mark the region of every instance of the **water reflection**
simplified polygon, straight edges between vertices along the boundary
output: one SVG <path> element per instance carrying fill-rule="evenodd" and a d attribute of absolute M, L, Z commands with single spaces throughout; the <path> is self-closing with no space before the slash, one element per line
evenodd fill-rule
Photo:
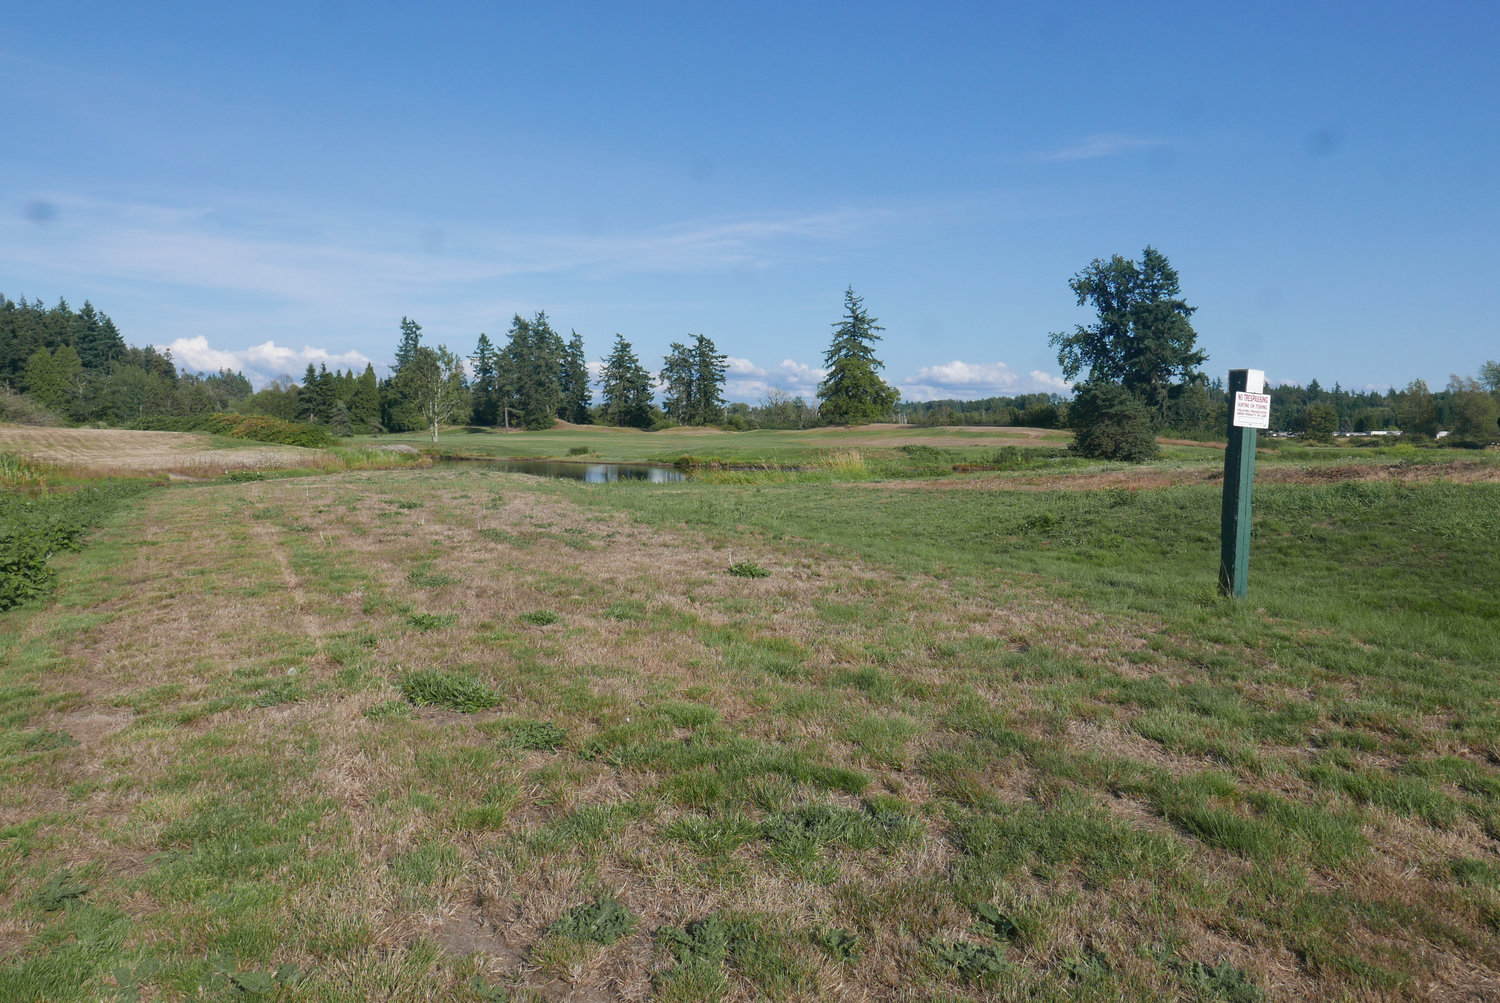
<path fill-rule="evenodd" d="M 589 483 L 601 483 L 625 480 L 636 480 L 654 483 L 667 483 L 685 481 L 687 476 L 674 468 L 644 464 L 585 462 L 499 460 L 493 464 L 498 469 L 541 476 L 569 478 Z"/>

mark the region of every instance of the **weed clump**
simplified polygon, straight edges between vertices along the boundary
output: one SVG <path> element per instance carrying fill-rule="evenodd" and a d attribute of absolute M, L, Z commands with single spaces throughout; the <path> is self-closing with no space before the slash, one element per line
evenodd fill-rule
<path fill-rule="evenodd" d="M 54 873 L 35 897 L 36 904 L 46 911 L 56 911 L 62 909 L 69 902 L 82 897 L 90 891 L 90 887 L 76 882 L 72 879 L 71 872 L 65 869 Z"/>
<path fill-rule="evenodd" d="M 411 614 L 407 619 L 408 625 L 420 631 L 426 631 L 448 627 L 457 621 L 457 614 L 434 614 L 425 612 Z"/>
<path fill-rule="evenodd" d="M 732 564 L 727 569 L 730 575 L 738 577 L 751 578 L 764 578 L 769 576 L 770 572 L 753 561 L 743 560 Z"/>
<path fill-rule="evenodd" d="M 1264 998 L 1262 991 L 1248 980 L 1245 973 L 1226 961 L 1213 966 L 1208 966 L 1194 960 L 1182 967 L 1182 976 L 1187 985 L 1210 999 L 1220 999 L 1230 1003 L 1260 1003 Z"/>
<path fill-rule="evenodd" d="M 1010 967 L 1005 958 L 1005 946 L 992 944 L 983 945 L 965 941 L 944 941 L 934 937 L 927 944 L 934 958 L 941 967 L 951 970 L 964 982 L 979 983 L 991 981 L 1006 973 Z"/>
<path fill-rule="evenodd" d="M 857 959 L 860 947 L 858 935 L 842 927 L 814 930 L 810 936 L 811 942 L 837 961 L 848 963 Z"/>
<path fill-rule="evenodd" d="M 626 907 L 611 897 L 605 897 L 573 907 L 547 928 L 549 934 L 568 938 L 572 940 L 610 945 L 634 931 L 637 921 L 635 915 Z"/>
<path fill-rule="evenodd" d="M 420 588 L 438 588 L 453 584 L 458 580 L 454 577 L 438 572 L 419 570 L 414 570 L 407 575 L 408 584 Z"/>
<path fill-rule="evenodd" d="M 547 626 L 560 622 L 562 618 L 555 612 L 548 610 L 537 610 L 520 615 L 518 619 L 526 623 L 537 626 Z"/>
<path fill-rule="evenodd" d="M 467 673 L 432 670 L 421 670 L 405 674 L 397 684 L 408 701 L 417 706 L 442 706 L 465 713 L 471 713 L 492 707 L 500 702 L 500 695 L 482 682 Z"/>
<path fill-rule="evenodd" d="M 530 720 L 517 720 L 507 728 L 510 745 L 523 749 L 547 751 L 553 751 L 567 739 L 566 730 L 550 722 Z"/>

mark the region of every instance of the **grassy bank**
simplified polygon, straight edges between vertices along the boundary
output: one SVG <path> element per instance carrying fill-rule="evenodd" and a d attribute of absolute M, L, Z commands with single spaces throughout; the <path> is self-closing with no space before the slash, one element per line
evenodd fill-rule
<path fill-rule="evenodd" d="M 1497 985 L 1500 815 L 1496 542 L 1500 491 L 1494 483 L 1269 483 L 1257 489 L 1250 603 L 1216 599 L 1217 489 L 1197 482 L 1143 490 L 1054 490 L 1025 470 L 926 481 L 582 486 L 500 474 L 479 466 L 197 485 L 149 494 L 114 513 L 91 548 L 65 557 L 56 602 L 0 613 L 0 811 L 0 998 L 64 1000 L 107 998 L 340 1000 L 661 999 L 1481 999 Z"/>

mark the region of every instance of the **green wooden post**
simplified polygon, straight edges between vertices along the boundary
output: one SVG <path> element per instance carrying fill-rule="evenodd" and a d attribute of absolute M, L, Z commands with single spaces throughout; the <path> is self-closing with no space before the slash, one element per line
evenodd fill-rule
<path fill-rule="evenodd" d="M 1264 389 L 1264 373 L 1256 370 L 1238 369 L 1229 371 L 1229 415 L 1227 419 L 1227 441 L 1221 515 L 1221 562 L 1219 572 L 1219 589 L 1222 594 L 1239 599 L 1246 598 L 1247 589 L 1251 520 L 1251 501 L 1257 429 L 1236 424 L 1236 396 L 1238 392 L 1262 393 Z"/>

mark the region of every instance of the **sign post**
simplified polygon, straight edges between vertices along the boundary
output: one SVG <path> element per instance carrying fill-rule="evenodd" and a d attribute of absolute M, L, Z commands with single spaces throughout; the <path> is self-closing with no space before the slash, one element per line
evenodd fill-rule
<path fill-rule="evenodd" d="M 1264 393 L 1265 372 L 1258 370 L 1236 369 L 1229 372 L 1228 390 L 1230 398 L 1221 517 L 1221 560 L 1219 572 L 1219 589 L 1222 594 L 1239 599 L 1246 598 L 1251 520 L 1251 499 L 1257 430 L 1269 427 L 1269 395 Z"/>

